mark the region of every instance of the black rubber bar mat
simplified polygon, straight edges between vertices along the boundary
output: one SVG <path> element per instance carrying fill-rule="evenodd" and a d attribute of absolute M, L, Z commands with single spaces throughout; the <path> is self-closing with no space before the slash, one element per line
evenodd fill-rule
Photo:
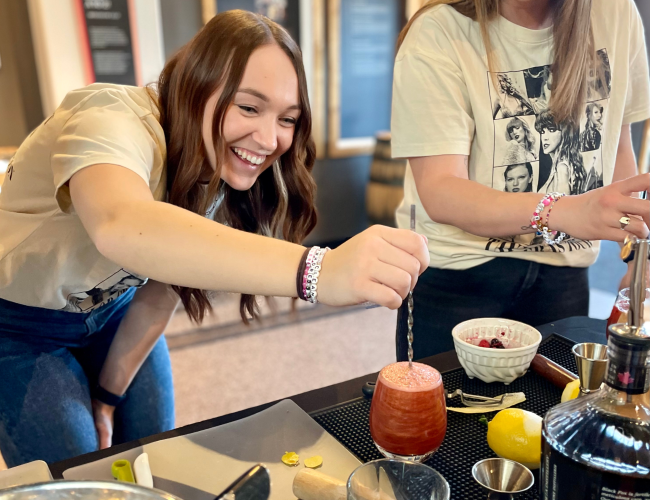
<path fill-rule="evenodd" d="M 446 435 L 440 448 L 426 463 L 444 476 L 450 485 L 452 500 L 485 500 L 488 492 L 476 483 L 471 474 L 472 466 L 480 460 L 496 456 L 488 446 L 486 438 L 487 426 L 479 421 L 481 414 L 464 414 L 448 411 L 448 422 Z M 524 392 L 527 400 L 516 406 L 542 416 L 553 406 L 559 403 L 562 391 L 543 378 L 531 371 L 508 386 L 500 383 L 487 384 L 477 379 L 470 380 L 462 368 L 442 374 L 444 386 L 450 392 L 458 388 L 469 394 L 496 396 L 508 392 Z M 363 462 L 382 458 L 371 438 L 368 423 L 371 400 L 362 398 L 311 415 L 323 428 L 337 439 Z M 540 345 L 538 352 L 572 372 L 578 373 L 571 349 L 574 342 L 553 334 Z M 539 500 L 539 471 L 534 471 L 535 485 L 527 492 L 518 496 L 518 500 Z M 496 413 L 486 413 L 489 421 Z M 453 402 L 447 406 L 463 406 Z"/>

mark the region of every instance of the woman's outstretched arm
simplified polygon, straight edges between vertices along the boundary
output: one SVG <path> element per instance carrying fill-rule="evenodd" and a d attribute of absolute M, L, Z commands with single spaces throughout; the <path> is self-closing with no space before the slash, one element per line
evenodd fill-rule
<path fill-rule="evenodd" d="M 305 247 L 299 245 L 230 228 L 173 205 L 154 200 L 144 180 L 128 169 L 116 165 L 99 164 L 82 169 L 70 179 L 70 189 L 73 205 L 83 224 L 101 254 L 126 269 L 163 283 L 209 290 L 218 290 L 272 296 L 296 296 L 296 272 Z M 326 254 L 319 283 L 319 300 L 330 305 L 343 305 L 370 301 L 396 309 L 410 289 L 414 287 L 418 275 L 428 267 L 429 255 L 424 239 L 409 231 L 376 226 L 356 236 L 340 247 Z"/>

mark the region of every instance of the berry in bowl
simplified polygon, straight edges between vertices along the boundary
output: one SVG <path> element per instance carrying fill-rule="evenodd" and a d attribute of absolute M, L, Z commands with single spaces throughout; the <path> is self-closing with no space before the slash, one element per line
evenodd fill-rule
<path fill-rule="evenodd" d="M 542 339 L 540 332 L 532 327 L 523 323 L 497 318 L 482 318 L 462 322 L 451 331 L 456 351 L 460 362 L 469 378 L 478 378 L 485 382 L 502 382 L 508 384 L 526 373 Z"/>

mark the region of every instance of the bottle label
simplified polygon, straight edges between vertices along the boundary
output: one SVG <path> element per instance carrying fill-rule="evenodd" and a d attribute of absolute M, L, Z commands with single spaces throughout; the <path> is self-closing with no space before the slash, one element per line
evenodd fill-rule
<path fill-rule="evenodd" d="M 566 457 L 555 450 L 543 439 L 543 448 L 540 479 L 541 484 L 542 500 L 574 500 L 578 499 L 591 500 L 650 500 L 650 477 L 643 479 L 601 471 L 576 462 Z"/>
<path fill-rule="evenodd" d="M 645 362 L 647 357 L 640 358 L 639 353 L 632 353 L 625 357 L 621 356 L 614 356 L 610 357 L 606 379 L 606 383 L 611 387 L 617 390 L 622 391 L 632 395 L 643 394 L 649 390 L 650 386 L 650 379 L 648 366 Z"/>

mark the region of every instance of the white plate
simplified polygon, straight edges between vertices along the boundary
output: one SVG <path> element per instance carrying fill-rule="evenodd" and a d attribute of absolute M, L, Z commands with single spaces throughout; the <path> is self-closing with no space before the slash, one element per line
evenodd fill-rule
<path fill-rule="evenodd" d="M 91 463 L 69 469 L 63 473 L 64 479 L 111 479 L 111 464 L 118 459 L 127 459 L 132 463 L 139 454 L 147 451 L 154 480 L 155 487 L 188 500 L 211 500 L 248 469 L 259 462 L 269 469 L 272 483 L 270 500 L 296 499 L 292 492 L 293 477 L 303 467 L 304 459 L 317 455 L 323 456 L 323 465 L 319 471 L 345 482 L 351 473 L 361 463 L 348 450 L 329 434 L 291 400 L 284 400 L 268 409 L 246 418 L 196 433 L 155 442 Z M 286 451 L 294 451 L 300 455 L 300 464 L 296 467 L 288 467 L 280 461 Z"/>

